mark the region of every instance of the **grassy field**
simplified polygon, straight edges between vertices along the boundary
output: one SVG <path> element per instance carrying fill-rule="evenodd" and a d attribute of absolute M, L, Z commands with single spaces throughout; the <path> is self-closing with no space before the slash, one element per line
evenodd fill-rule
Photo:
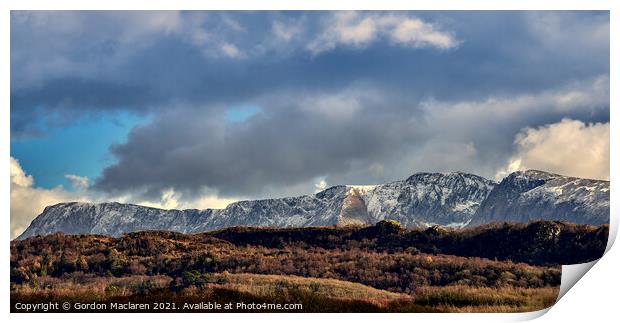
<path fill-rule="evenodd" d="M 180 312 L 192 312 L 183 305 L 203 302 L 232 303 L 255 303 L 302 304 L 302 307 L 290 310 L 275 310 L 282 312 L 521 312 L 539 310 L 553 305 L 559 291 L 558 287 L 536 288 L 517 288 L 513 287 L 493 288 L 473 288 L 465 286 L 422 287 L 412 294 L 396 293 L 377 289 L 360 284 L 332 279 L 277 275 L 242 274 L 217 273 L 210 276 L 210 282 L 200 287 L 192 286 L 173 292 L 168 287 L 174 278 L 163 276 L 90 277 L 84 276 L 68 279 L 57 279 L 49 278 L 41 281 L 41 286 L 23 285 L 15 286 L 11 293 L 11 304 L 45 302 L 97 303 L 126 302 L 151 304 L 165 302 L 175 302 L 175 310 L 170 309 L 165 311 Z M 236 309 L 230 310 L 204 310 L 201 312 L 246 312 L 251 310 Z"/>

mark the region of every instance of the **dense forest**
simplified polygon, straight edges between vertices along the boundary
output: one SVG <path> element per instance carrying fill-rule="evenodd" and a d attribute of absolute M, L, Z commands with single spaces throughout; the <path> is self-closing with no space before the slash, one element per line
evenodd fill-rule
<path fill-rule="evenodd" d="M 513 311 L 544 308 L 554 302 L 561 279 L 561 264 L 585 262 L 601 257 L 606 245 L 608 226 L 595 227 L 558 222 L 534 222 L 527 224 L 502 223 L 463 230 L 450 230 L 434 227 L 423 230 L 406 230 L 394 221 L 383 221 L 373 227 L 332 227 L 281 229 L 239 227 L 193 235 L 153 231 L 130 233 L 118 238 L 94 235 L 64 235 L 60 233 L 11 242 L 11 301 L 64 299 L 71 298 L 106 300 L 113 298 L 138 300 L 159 299 L 208 299 L 219 300 L 231 298 L 239 300 L 256 299 L 286 302 L 297 301 L 304 303 L 305 311 L 330 309 L 334 311 L 428 311 L 445 310 L 483 311 L 490 310 Z"/>
<path fill-rule="evenodd" d="M 597 226 L 581 225 L 557 221 L 537 221 L 526 224 L 520 223 L 496 223 L 465 229 L 448 229 L 436 226 L 423 230 L 407 230 L 401 227 L 397 221 L 386 220 L 369 227 L 326 228 L 265 229 L 238 227 L 216 231 L 207 235 L 223 239 L 237 245 L 252 245 L 279 248 L 289 245 L 302 245 L 308 247 L 319 247 L 331 249 L 353 246 L 377 251 L 396 252 L 406 250 L 434 254 L 446 254 L 467 257 L 478 257 L 542 265 L 573 264 L 587 262 L 600 258 L 603 254 L 606 246 L 609 229 L 608 225 Z"/>

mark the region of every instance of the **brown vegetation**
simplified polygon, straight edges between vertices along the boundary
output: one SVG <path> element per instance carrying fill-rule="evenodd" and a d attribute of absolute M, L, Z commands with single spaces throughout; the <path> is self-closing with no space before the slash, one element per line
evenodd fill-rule
<path fill-rule="evenodd" d="M 607 227 L 579 226 L 554 222 L 542 222 L 525 225 L 497 225 L 468 230 L 451 231 L 438 228 L 423 230 L 404 230 L 397 223 L 387 221 L 371 227 L 280 229 L 233 228 L 210 233 L 189 235 L 169 232 L 141 232 L 128 234 L 118 238 L 91 235 L 71 236 L 57 234 L 11 242 L 11 300 L 84 299 L 103 300 L 117 299 L 144 300 L 171 299 L 254 300 L 286 302 L 301 301 L 306 311 L 519 311 L 540 309 L 553 304 L 560 284 L 561 264 L 551 261 L 568 257 L 551 254 L 548 250 L 572 250 L 572 256 L 583 260 L 596 255 L 606 239 Z M 456 244 L 469 249 L 457 251 Z M 510 248 L 504 241 L 512 241 Z"/>
<path fill-rule="evenodd" d="M 515 288 L 511 287 L 493 288 L 474 288 L 465 286 L 431 287 L 423 287 L 414 295 L 383 291 L 359 284 L 330 279 L 306 278 L 295 276 L 219 273 L 209 275 L 207 283 L 199 287 L 193 285 L 174 291 L 165 287 L 173 279 L 169 277 L 158 276 L 99 277 L 81 274 L 69 276 L 62 279 L 45 277 L 44 287 L 25 285 L 19 285 L 11 292 L 11 303 L 64 302 L 99 303 L 128 302 L 150 304 L 164 302 L 175 302 L 176 312 L 191 311 L 183 308 L 183 303 L 216 302 L 222 304 L 230 302 L 290 304 L 302 304 L 303 308 L 280 311 L 303 312 L 517 312 L 538 310 L 552 305 L 557 297 L 559 288 Z M 234 310 L 242 312 L 250 310 Z M 56 312 L 65 312 L 60 309 Z"/>

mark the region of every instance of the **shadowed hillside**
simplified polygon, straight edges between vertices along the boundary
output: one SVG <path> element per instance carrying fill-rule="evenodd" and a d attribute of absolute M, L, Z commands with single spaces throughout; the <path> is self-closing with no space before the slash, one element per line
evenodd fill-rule
<path fill-rule="evenodd" d="M 370 227 L 320 228 L 267 229 L 236 227 L 213 232 L 206 235 L 217 237 L 238 245 L 256 245 L 268 247 L 282 247 L 288 245 L 304 245 L 332 249 L 350 245 L 381 251 L 396 252 L 406 250 L 434 254 L 445 254 L 468 257 L 478 257 L 543 265 L 572 264 L 588 262 L 600 258 L 605 250 L 609 228 L 608 225 L 596 226 L 583 225 L 554 221 L 539 221 L 526 224 L 516 223 L 496 223 L 469 229 L 448 229 L 436 226 L 423 230 L 407 230 L 401 227 L 397 221 L 387 220 Z"/>

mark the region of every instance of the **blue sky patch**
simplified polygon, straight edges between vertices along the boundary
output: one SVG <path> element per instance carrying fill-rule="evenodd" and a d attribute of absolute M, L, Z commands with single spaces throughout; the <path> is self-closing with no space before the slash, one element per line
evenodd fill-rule
<path fill-rule="evenodd" d="M 145 122 L 145 118 L 129 113 L 122 113 L 115 115 L 104 115 L 97 117 L 82 118 L 66 128 L 51 128 L 42 136 L 11 140 L 11 156 L 18 159 L 25 172 L 33 176 L 37 187 L 50 188 L 61 185 L 68 189 L 72 189 L 69 181 L 65 178 L 65 174 L 71 174 L 88 177 L 92 180 L 99 175 L 104 167 L 114 162 L 113 156 L 110 156 L 108 149 L 112 144 L 124 142 L 130 130 L 138 124 Z"/>
<path fill-rule="evenodd" d="M 227 122 L 232 123 L 241 123 L 245 121 L 263 110 L 260 107 L 251 105 L 244 105 L 240 106 L 229 108 L 226 112 L 225 118 Z"/>

